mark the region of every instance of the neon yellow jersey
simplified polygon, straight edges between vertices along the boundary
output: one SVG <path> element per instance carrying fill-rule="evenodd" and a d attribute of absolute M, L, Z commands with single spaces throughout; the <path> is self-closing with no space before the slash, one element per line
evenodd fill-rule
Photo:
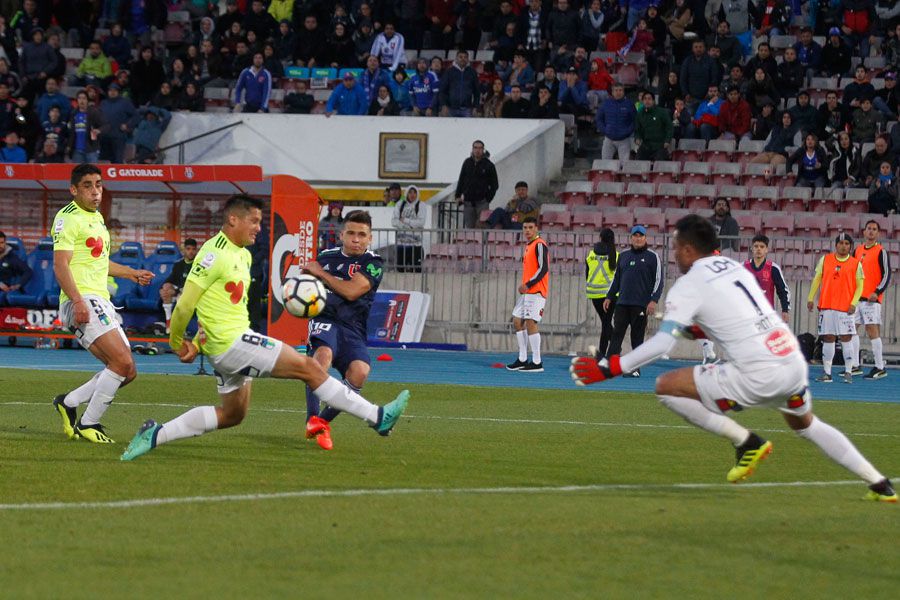
<path fill-rule="evenodd" d="M 91 212 L 84 210 L 72 201 L 57 213 L 53 222 L 53 234 L 54 250 L 73 251 L 70 268 L 79 293 L 83 295 L 90 294 L 109 299 L 108 285 L 110 237 L 102 216 L 99 211 Z M 61 290 L 60 297 L 60 305 L 69 299 Z"/>
<path fill-rule="evenodd" d="M 248 291 L 251 279 L 250 275 L 251 255 L 248 250 L 234 244 L 221 232 L 205 242 L 198 253 L 187 280 L 194 283 L 205 290 L 196 307 L 198 319 L 205 333 L 205 341 L 200 345 L 206 355 L 218 355 L 227 351 L 238 338 L 250 328 L 248 312 Z"/>

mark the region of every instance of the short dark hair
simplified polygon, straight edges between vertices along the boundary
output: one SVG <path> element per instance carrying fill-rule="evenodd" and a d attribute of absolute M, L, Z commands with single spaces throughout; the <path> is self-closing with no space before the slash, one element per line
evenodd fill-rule
<path fill-rule="evenodd" d="M 183 241 L 183 246 L 188 246 L 195 247 L 198 245 L 197 241 L 193 238 L 188 238 Z"/>
<path fill-rule="evenodd" d="M 756 234 L 752 239 L 751 244 L 759 242 L 764 244 L 767 248 L 770 244 L 770 239 L 766 235 L 760 234 Z"/>
<path fill-rule="evenodd" d="M 523 224 L 528 223 L 532 223 L 537 224 L 538 222 L 537 218 L 533 216 L 528 216 L 524 218 L 522 222 Z"/>
<path fill-rule="evenodd" d="M 867 228 L 869 224 L 875 224 L 877 229 L 880 231 L 880 225 L 876 220 L 872 219 L 870 219 L 864 224 L 863 229 Z M 0 232 L 0 237 L 3 237 L 2 232 Z"/>
<path fill-rule="evenodd" d="M 0 239 L 6 239 L 6 236 L 4 232 L 2 231 L 0 231 Z"/>
<path fill-rule="evenodd" d="M 96 165 L 89 163 L 82 163 L 73 168 L 70 178 L 70 184 L 76 186 L 80 183 L 85 176 L 90 175 L 102 175 L 101 170 Z"/>
<path fill-rule="evenodd" d="M 233 195 L 226 201 L 223 212 L 224 218 L 227 219 L 230 215 L 238 212 L 245 213 L 253 209 L 258 209 L 262 211 L 264 205 L 262 200 L 243 193 Z"/>
<path fill-rule="evenodd" d="M 515 184 L 515 188 L 519 188 L 522 187 L 527 188 L 529 187 L 526 181 L 519 181 Z"/>
<path fill-rule="evenodd" d="M 345 216 L 343 221 L 345 224 L 350 222 L 367 225 L 371 230 L 372 226 L 372 221 L 370 213 L 364 210 L 352 210 Z"/>
<path fill-rule="evenodd" d="M 710 221 L 696 214 L 692 214 L 684 216 L 676 223 L 675 229 L 679 243 L 690 245 L 702 254 L 707 255 L 712 254 L 719 244 L 715 229 Z"/>

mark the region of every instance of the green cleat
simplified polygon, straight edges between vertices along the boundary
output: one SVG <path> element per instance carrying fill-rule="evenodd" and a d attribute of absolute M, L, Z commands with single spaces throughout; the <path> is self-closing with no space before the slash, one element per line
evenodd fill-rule
<path fill-rule="evenodd" d="M 410 393 L 408 390 L 402 390 L 393 401 L 380 408 L 379 412 L 380 416 L 379 422 L 374 427 L 380 436 L 388 436 L 405 410 L 409 401 Z"/>
<path fill-rule="evenodd" d="M 125 461 L 130 461 L 148 452 L 156 447 L 156 434 L 162 426 L 150 419 L 143 424 L 129 444 L 124 453 L 121 455 L 120 460 Z"/>

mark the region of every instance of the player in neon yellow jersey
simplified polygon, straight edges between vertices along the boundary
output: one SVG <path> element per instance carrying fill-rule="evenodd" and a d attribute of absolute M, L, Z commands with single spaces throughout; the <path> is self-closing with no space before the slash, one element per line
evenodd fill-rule
<path fill-rule="evenodd" d="M 383 408 L 371 403 L 332 377 L 312 358 L 302 355 L 279 340 L 256 333 L 250 327 L 247 309 L 251 256 L 246 247 L 254 243 L 262 222 L 262 201 L 240 193 L 225 202 L 223 229 L 204 244 L 197 256 L 171 319 L 170 345 L 182 362 L 191 363 L 201 351 L 208 356 L 215 372 L 221 403 L 219 407 L 207 406 L 197 407 L 162 425 L 150 419 L 143 424 L 122 456 L 122 460 L 133 460 L 161 444 L 240 424 L 247 413 L 251 396 L 252 377 L 271 377 L 303 380 L 321 401 L 364 420 L 381 435 L 389 434 L 408 404 L 409 392 L 405 390 Z M 196 309 L 201 328 L 197 337 L 200 347 L 183 338 L 185 328 Z"/>
<path fill-rule="evenodd" d="M 132 269 L 109 260 L 110 238 L 99 209 L 103 188 L 100 170 L 94 165 L 85 163 L 74 167 L 70 180 L 70 192 L 74 199 L 59 211 L 53 220 L 54 272 L 60 287 L 60 319 L 66 327 L 73 331 L 78 341 L 105 365 L 91 380 L 74 390 L 56 397 L 52 403 L 62 419 L 64 431 L 69 438 L 80 438 L 97 443 L 113 443 L 99 422 L 119 388 L 131 382 L 137 376 L 128 341 L 119 323 L 114 306 L 110 303 L 107 282 L 108 276 L 128 278 L 142 285 L 148 285 L 154 276 L 150 271 Z M 79 421 L 76 410 L 77 406 L 87 401 L 88 405 Z"/>

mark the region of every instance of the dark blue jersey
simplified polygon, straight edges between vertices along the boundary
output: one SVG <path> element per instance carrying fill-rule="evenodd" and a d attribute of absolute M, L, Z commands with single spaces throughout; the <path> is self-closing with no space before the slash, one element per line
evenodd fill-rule
<path fill-rule="evenodd" d="M 340 248 L 320 252 L 316 260 L 328 274 L 343 280 L 350 280 L 356 272 L 363 274 L 370 282 L 372 288 L 357 300 L 349 301 L 333 292 L 328 294 L 326 307 L 317 319 L 331 320 L 355 331 L 365 339 L 370 309 L 383 276 L 383 262 L 381 257 L 370 250 L 359 256 L 350 257 L 344 254 Z"/>

